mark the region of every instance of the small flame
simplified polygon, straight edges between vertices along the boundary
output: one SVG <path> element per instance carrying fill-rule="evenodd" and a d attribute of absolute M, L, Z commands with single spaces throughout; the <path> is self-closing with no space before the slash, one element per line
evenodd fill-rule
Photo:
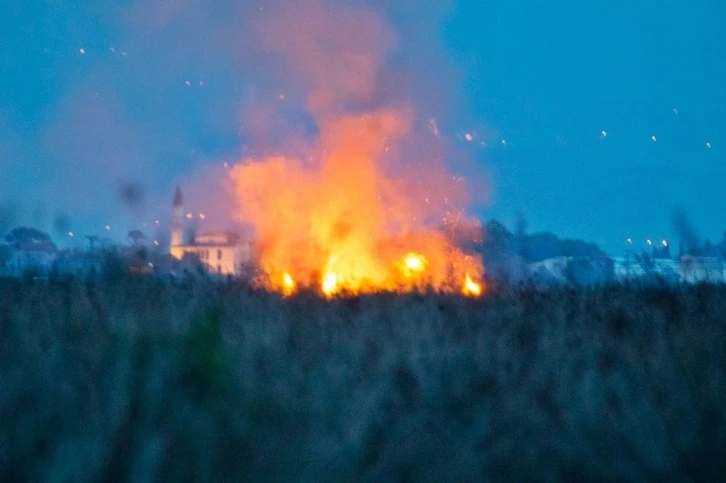
<path fill-rule="evenodd" d="M 411 252 L 407 254 L 403 260 L 404 270 L 404 275 L 409 276 L 419 274 L 425 271 L 428 260 L 423 255 Z"/>
<path fill-rule="evenodd" d="M 322 290 L 325 295 L 329 297 L 333 295 L 337 292 L 338 286 L 338 278 L 336 274 L 332 272 L 328 272 L 325 277 L 322 284 Z"/>
<path fill-rule="evenodd" d="M 285 272 L 283 275 L 282 283 L 283 287 L 283 294 L 288 295 L 292 294 L 295 290 L 296 286 L 295 281 L 289 273 Z"/>
<path fill-rule="evenodd" d="M 482 288 L 481 284 L 474 282 L 468 273 L 465 275 L 465 280 L 463 288 L 463 294 L 466 295 L 479 297 L 482 293 Z"/>

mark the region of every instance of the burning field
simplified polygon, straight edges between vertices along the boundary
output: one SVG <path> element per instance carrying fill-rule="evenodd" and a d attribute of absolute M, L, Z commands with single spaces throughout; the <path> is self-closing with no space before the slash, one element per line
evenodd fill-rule
<path fill-rule="evenodd" d="M 237 221 L 250 225 L 258 242 L 262 286 L 289 294 L 301 288 L 318 290 L 326 295 L 383 291 L 407 292 L 423 288 L 475 296 L 482 294 L 483 261 L 461 251 L 452 241 L 451 233 L 467 220 L 464 210 L 467 200 L 464 177 L 452 173 L 446 165 L 452 156 L 437 130 L 430 129 L 431 119 L 419 113 L 392 59 L 396 48 L 396 34 L 377 10 L 307 0 L 288 4 L 284 9 L 273 9 L 256 27 L 257 39 L 266 55 L 279 64 L 272 78 L 293 88 L 290 95 L 281 94 L 269 102 L 250 103 L 245 114 L 256 153 L 242 159 L 229 171 Z M 306 127 L 285 123 L 286 133 L 277 132 L 280 118 L 289 117 L 292 110 Z"/>

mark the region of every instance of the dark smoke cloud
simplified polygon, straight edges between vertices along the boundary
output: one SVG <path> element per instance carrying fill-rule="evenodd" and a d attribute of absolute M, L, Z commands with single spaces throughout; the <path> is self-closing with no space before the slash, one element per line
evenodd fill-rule
<path fill-rule="evenodd" d="M 684 243 L 686 250 L 691 250 L 700 248 L 701 244 L 701 239 L 686 212 L 679 208 L 672 209 L 671 218 L 673 228 L 680 240 Z"/>

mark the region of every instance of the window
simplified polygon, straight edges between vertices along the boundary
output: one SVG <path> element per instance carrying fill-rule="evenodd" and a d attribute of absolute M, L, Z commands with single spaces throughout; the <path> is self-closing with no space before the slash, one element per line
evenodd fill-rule
<path fill-rule="evenodd" d="M 221 260 L 222 258 L 222 251 L 223 250 L 219 249 L 217 251 L 217 260 Z"/>

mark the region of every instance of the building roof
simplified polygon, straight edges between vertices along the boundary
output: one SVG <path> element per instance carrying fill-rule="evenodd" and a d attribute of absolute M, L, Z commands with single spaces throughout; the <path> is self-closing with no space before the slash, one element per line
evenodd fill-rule
<path fill-rule="evenodd" d="M 174 207 L 183 206 L 183 196 L 180 188 L 177 184 L 175 191 L 173 199 L 173 205 Z"/>

